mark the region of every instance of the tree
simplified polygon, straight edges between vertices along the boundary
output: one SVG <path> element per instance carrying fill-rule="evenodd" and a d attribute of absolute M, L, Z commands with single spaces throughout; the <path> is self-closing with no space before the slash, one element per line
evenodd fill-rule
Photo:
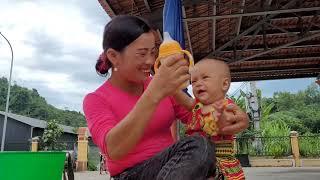
<path fill-rule="evenodd" d="M 27 107 L 29 107 L 31 102 L 31 96 L 28 90 L 24 88 L 19 88 L 14 89 L 16 90 L 11 99 L 10 102 L 11 109 L 13 113 L 15 113 L 27 111 Z"/>
<path fill-rule="evenodd" d="M 9 110 L 17 114 L 39 119 L 46 120 L 55 119 L 58 123 L 75 127 L 85 126 L 86 124 L 85 118 L 83 114 L 78 112 L 69 110 L 65 111 L 57 108 L 47 103 L 46 99 L 40 96 L 39 92 L 35 89 L 30 89 L 24 88 L 20 86 L 15 83 L 12 87 L 12 90 L 10 96 L 10 103 Z M 0 80 L 0 110 L 4 112 L 6 102 L 7 94 L 8 80 L 3 77 Z"/>
<path fill-rule="evenodd" d="M 47 123 L 47 127 L 46 127 L 42 136 L 40 139 L 40 149 L 47 151 L 48 150 L 61 150 L 65 149 L 66 145 L 62 143 L 59 143 L 58 140 L 62 134 L 63 133 L 63 129 L 59 126 L 55 120 L 52 120 Z"/>
<path fill-rule="evenodd" d="M 290 130 L 298 131 L 301 134 L 303 134 L 310 131 L 310 129 L 306 127 L 300 119 L 296 118 L 295 113 L 291 111 L 280 111 L 282 112 L 278 112 L 271 114 L 265 122 L 268 121 L 270 122 L 280 120 L 286 123 Z"/>
<path fill-rule="evenodd" d="M 315 83 L 314 83 L 309 86 L 308 87 L 304 92 L 305 92 L 305 104 L 309 105 L 312 104 L 319 104 L 320 100 L 320 86 Z"/>
<path fill-rule="evenodd" d="M 2 77 L 1 79 L 0 77 L 0 110 L 3 111 L 5 110 L 5 106 L 6 102 L 8 82 L 6 78 Z"/>

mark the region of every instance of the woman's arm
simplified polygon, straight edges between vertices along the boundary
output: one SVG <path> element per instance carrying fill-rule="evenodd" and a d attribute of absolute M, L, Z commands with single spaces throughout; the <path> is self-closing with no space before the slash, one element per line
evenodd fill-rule
<path fill-rule="evenodd" d="M 115 127 L 110 130 L 105 139 L 107 145 L 107 149 L 109 157 L 114 160 L 120 159 L 125 156 L 128 152 L 134 148 L 138 142 L 142 137 L 145 131 L 145 129 L 151 118 L 151 117 L 161 100 L 166 97 L 173 94 L 176 89 L 183 84 L 186 80 L 190 79 L 190 75 L 188 75 L 188 67 L 186 62 L 179 60 L 183 58 L 182 55 L 174 55 L 169 57 L 165 60 L 166 64 L 161 65 L 158 72 L 154 77 L 146 90 L 140 98 L 134 107 L 123 120 L 120 121 Z"/>
<path fill-rule="evenodd" d="M 136 145 L 143 135 L 145 128 L 149 121 L 159 102 L 159 100 L 155 99 L 151 92 L 147 90 L 141 97 L 136 104 L 129 114 L 113 128 L 109 132 L 106 137 L 106 141 L 108 154 L 111 159 L 115 160 L 119 159 L 125 155 Z"/>
<path fill-rule="evenodd" d="M 180 90 L 176 92 L 174 96 L 175 100 L 181 105 L 189 111 L 191 112 L 194 104 L 195 100 L 187 95 L 187 94 L 182 91 L 180 91 Z"/>

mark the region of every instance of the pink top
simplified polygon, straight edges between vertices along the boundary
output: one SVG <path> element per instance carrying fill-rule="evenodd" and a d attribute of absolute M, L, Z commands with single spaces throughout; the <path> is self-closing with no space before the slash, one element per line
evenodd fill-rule
<path fill-rule="evenodd" d="M 124 171 L 124 170 L 150 158 L 174 143 L 171 135 L 170 126 L 177 118 L 184 122 L 188 121 L 189 117 L 192 114 L 176 103 L 172 97 L 168 97 L 162 100 L 156 109 L 152 117 L 144 135 L 135 148 L 128 153 L 129 154 L 120 160 L 111 160 L 107 155 L 107 168 L 111 175 L 112 176 L 116 175 Z M 131 95 L 116 87 L 111 85 L 108 80 L 102 85 L 96 91 L 87 95 L 84 100 L 83 107 L 88 126 L 94 142 L 100 149 L 102 153 L 107 154 L 107 147 L 105 142 L 105 138 L 108 132 L 130 112 L 140 97 L 138 96 Z M 145 90 L 151 80 L 152 79 L 148 79 L 144 84 Z M 131 132 L 127 132 L 129 137 L 130 133 Z"/>

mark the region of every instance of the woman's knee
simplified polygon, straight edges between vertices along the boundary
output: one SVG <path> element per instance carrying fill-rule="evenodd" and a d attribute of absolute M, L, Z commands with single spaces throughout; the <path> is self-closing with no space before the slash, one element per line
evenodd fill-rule
<path fill-rule="evenodd" d="M 195 162 L 203 163 L 205 162 L 209 164 L 211 164 L 215 163 L 215 147 L 213 143 L 212 143 L 206 138 L 202 136 L 189 136 L 187 142 L 188 140 L 188 146 L 189 146 L 191 151 L 193 151 L 193 156 L 196 160 Z"/>

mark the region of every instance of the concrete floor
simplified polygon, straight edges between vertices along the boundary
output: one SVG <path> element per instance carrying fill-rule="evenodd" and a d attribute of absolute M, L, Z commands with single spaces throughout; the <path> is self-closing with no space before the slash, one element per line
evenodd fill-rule
<path fill-rule="evenodd" d="M 284 167 L 263 167 L 259 168 L 257 167 L 254 167 L 250 168 L 244 168 L 245 173 L 246 177 L 247 180 L 320 180 L 320 167 L 302 167 L 298 168 L 292 167 L 288 167 L 282 168 Z M 75 173 L 75 180 L 109 180 L 109 176 L 105 174 L 101 175 L 97 172 L 79 172 Z"/>
<path fill-rule="evenodd" d="M 257 180 L 255 179 L 262 180 L 320 180 L 320 167 L 298 167 L 300 168 L 292 167 L 285 168 L 281 167 L 259 167 L 261 168 L 255 167 L 251 167 L 253 168 L 244 168 L 245 174 L 247 179 L 250 180 Z"/>

